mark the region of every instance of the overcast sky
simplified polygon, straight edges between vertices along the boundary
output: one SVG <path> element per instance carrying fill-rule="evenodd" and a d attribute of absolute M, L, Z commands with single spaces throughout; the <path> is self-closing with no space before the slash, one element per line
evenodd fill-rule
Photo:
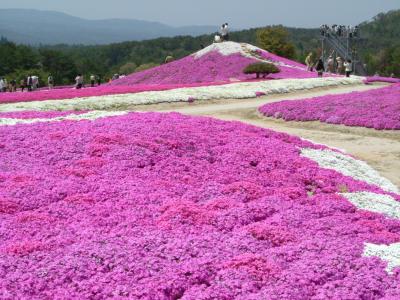
<path fill-rule="evenodd" d="M 330 24 L 337 23 L 353 25 L 369 19 L 381 12 L 385 12 L 392 9 L 400 9 L 400 0 L 336 0 L 332 1 L 318 0 L 205 0 L 78 0 L 0 0 L 0 8 L 33 8 L 43 10 L 54 10 L 89 19 L 124 18 L 157 21 L 170 25 L 180 26 L 185 25 L 214 25 L 228 22 L 234 28 L 245 28 L 265 25 L 278 24 L 299 27 L 316 27 L 322 24 Z"/>

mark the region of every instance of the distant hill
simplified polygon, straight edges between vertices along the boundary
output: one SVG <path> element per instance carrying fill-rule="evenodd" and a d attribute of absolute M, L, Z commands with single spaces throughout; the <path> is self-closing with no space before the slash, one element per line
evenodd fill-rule
<path fill-rule="evenodd" d="M 0 35 L 13 42 L 33 45 L 46 44 L 50 45 L 59 44 L 81 44 L 85 45 L 96 44 L 106 44 L 126 41 L 152 39 L 160 37 L 167 37 L 181 35 L 191 35 L 195 36 L 216 31 L 218 26 L 197 26 L 175 27 L 169 26 L 161 23 L 137 20 L 121 19 L 93 20 L 88 20 L 53 11 L 43 11 L 27 9 L 0 9 Z"/>
<path fill-rule="evenodd" d="M 396 45 L 400 45 L 400 10 L 395 10 L 385 13 L 381 13 L 374 17 L 373 20 L 360 24 L 362 30 L 364 42 L 364 47 L 392 47 Z"/>

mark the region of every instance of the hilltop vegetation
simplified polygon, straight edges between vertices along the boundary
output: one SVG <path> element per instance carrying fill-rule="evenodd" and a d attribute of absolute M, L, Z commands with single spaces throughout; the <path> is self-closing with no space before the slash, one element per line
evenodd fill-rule
<path fill-rule="evenodd" d="M 400 77 L 400 10 L 397 10 L 382 14 L 377 15 L 371 22 L 366 22 L 361 25 L 364 39 L 363 39 L 359 49 L 365 62 L 369 67 L 371 72 L 377 71 L 381 74 L 389 75 L 389 74 L 393 73 L 398 77 Z"/>
<path fill-rule="evenodd" d="M 195 37 L 187 36 L 179 36 L 171 38 L 160 38 L 138 42 L 134 41 L 104 45 L 89 46 L 77 45 L 64 45 L 33 47 L 15 44 L 4 39 L 0 40 L 0 75 L 18 79 L 30 73 L 38 74 L 43 77 L 50 73 L 53 75 L 57 84 L 71 83 L 76 73 L 91 74 L 99 74 L 103 79 L 111 77 L 113 73 L 123 73 L 137 69 L 142 70 L 163 63 L 166 56 L 172 56 L 176 59 L 186 56 L 210 44 L 213 39 L 213 34 Z M 362 39 L 359 46 L 359 52 L 366 63 L 370 74 L 377 72 L 387 76 L 393 73 L 400 77 L 400 10 L 377 15 L 372 21 L 361 24 Z M 319 29 L 286 28 L 289 33 L 289 40 L 295 47 L 294 53 L 290 56 L 299 61 L 303 62 L 306 54 L 319 48 Z M 231 39 L 238 42 L 244 42 L 257 45 L 257 28 L 232 32 Z"/>

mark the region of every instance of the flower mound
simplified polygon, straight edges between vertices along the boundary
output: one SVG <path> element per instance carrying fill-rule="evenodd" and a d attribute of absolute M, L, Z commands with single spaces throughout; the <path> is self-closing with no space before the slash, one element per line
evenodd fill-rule
<path fill-rule="evenodd" d="M 130 105 L 136 105 L 153 104 L 171 102 L 189 102 L 193 100 L 232 99 L 254 98 L 261 95 L 259 93 L 270 94 L 277 94 L 322 87 L 357 84 L 362 84 L 362 79 L 357 78 L 332 77 L 321 79 L 322 78 L 291 79 L 260 81 L 238 82 L 228 84 L 212 83 L 206 84 L 202 83 L 195 87 L 177 88 L 163 91 L 159 90 L 143 92 L 105 95 L 61 100 L 54 100 L 11 103 L 0 104 L 0 112 L 33 111 L 41 110 L 52 111 L 68 110 L 72 111 L 77 110 L 99 110 L 122 109 Z M 107 86 L 111 89 L 121 87 Z"/>
<path fill-rule="evenodd" d="M 287 121 L 319 121 L 332 124 L 343 124 L 347 126 L 359 126 L 381 130 L 400 129 L 400 84 L 396 84 L 389 87 L 362 92 L 354 92 L 346 94 L 324 96 L 315 98 L 292 101 L 285 101 L 268 104 L 261 107 L 260 112 L 269 117 L 282 118 Z"/>
<path fill-rule="evenodd" d="M 155 68 L 132 74 L 124 78 L 114 81 L 111 85 L 123 86 L 141 84 L 185 84 L 209 82 L 215 82 L 238 81 L 253 79 L 253 76 L 243 74 L 243 69 L 250 64 L 260 62 L 272 62 L 276 64 L 282 72 L 268 77 L 276 79 L 287 78 L 309 78 L 316 77 L 315 73 L 306 71 L 306 67 L 296 62 L 277 56 L 266 51 L 247 44 L 241 44 L 233 42 L 225 42 L 214 44 L 198 52 L 184 58 Z"/>
<path fill-rule="evenodd" d="M 392 275 L 385 271 L 386 263 L 376 257 L 363 257 L 365 244 L 372 245 L 400 242 L 400 222 L 377 213 L 360 210 L 338 193 L 363 191 L 372 193 L 385 194 L 380 188 L 320 167 L 313 161 L 300 155 L 300 148 L 324 148 L 292 136 L 246 125 L 205 118 L 186 117 L 178 114 L 131 113 L 127 115 L 91 121 L 70 121 L 0 127 L 0 299 L 106 299 L 111 297 L 137 299 L 376 299 L 385 297 L 399 297 L 400 274 L 395 267 Z"/>

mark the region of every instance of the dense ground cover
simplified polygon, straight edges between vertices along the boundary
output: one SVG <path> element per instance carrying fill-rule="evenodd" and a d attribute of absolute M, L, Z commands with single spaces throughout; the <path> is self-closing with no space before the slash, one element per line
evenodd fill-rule
<path fill-rule="evenodd" d="M 67 116 L 73 114 L 81 114 L 86 112 L 84 111 L 78 111 L 80 112 L 72 111 L 23 111 L 19 112 L 0 112 L 0 119 L 25 119 L 46 118 L 50 118 Z"/>
<path fill-rule="evenodd" d="M 400 83 L 400 78 L 387 77 L 377 76 L 371 76 L 366 78 L 365 83 L 381 82 L 394 83 Z"/>
<path fill-rule="evenodd" d="M 386 218 L 377 212 L 382 209 L 375 205 L 375 213 L 359 210 L 339 192 L 354 195 L 362 191 L 372 193 L 374 199 L 386 199 L 392 205 L 400 200 L 400 196 L 332 170 L 322 168 L 307 157 L 324 148 L 292 136 L 246 125 L 205 118 L 188 117 L 177 114 L 132 114 L 93 121 L 42 123 L 28 125 L 0 126 L 0 258 L 0 299 L 84 298 L 101 299 L 113 297 L 128 297 L 132 299 L 344 299 L 375 299 L 399 296 L 400 272 L 392 267 L 389 274 L 384 260 L 369 256 L 382 244 L 392 244 L 400 241 L 400 222 L 394 214 Z"/>
<path fill-rule="evenodd" d="M 98 87 L 90 88 L 75 89 L 74 87 L 68 88 L 49 90 L 44 89 L 40 91 L 30 92 L 0 93 L 0 104 L 8 103 L 25 102 L 64 99 L 70 99 L 90 97 L 109 95 L 123 94 L 138 93 L 148 91 L 162 91 L 180 88 L 208 86 L 211 83 L 200 83 L 196 84 L 140 84 L 129 86 L 117 86 L 103 85 Z M 225 83 L 221 82 L 212 85 L 219 85 Z"/>
<path fill-rule="evenodd" d="M 396 84 L 389 87 L 361 92 L 354 92 L 346 94 L 324 96 L 315 98 L 292 101 L 289 100 L 265 105 L 260 108 L 260 112 L 269 117 L 282 118 L 287 121 L 319 121 L 334 124 L 343 124 L 349 126 L 359 126 L 381 130 L 386 129 L 400 129 L 400 84 Z"/>
<path fill-rule="evenodd" d="M 249 80 L 255 76 L 243 74 L 243 69 L 249 64 L 261 61 L 266 61 L 275 63 L 280 68 L 281 72 L 277 74 L 270 75 L 269 79 L 294 78 L 308 78 L 317 77 L 316 73 L 306 71 L 306 66 L 270 53 L 248 44 L 241 44 L 233 42 L 226 42 L 222 43 L 216 43 L 198 52 L 179 60 L 144 71 L 132 74 L 110 84 L 113 85 L 158 84 L 184 84 L 204 82 L 214 82 L 236 80 Z"/>
<path fill-rule="evenodd" d="M 250 81 L 227 84 L 202 84 L 202 86 L 188 87 L 184 87 L 160 91 L 151 91 L 132 93 L 112 94 L 99 96 L 83 97 L 78 98 L 40 101 L 30 101 L 0 104 L 0 112 L 11 112 L 27 110 L 29 111 L 40 110 L 51 110 L 55 111 L 64 110 L 92 110 L 119 109 L 131 106 L 138 105 L 178 102 L 191 102 L 200 100 L 233 99 L 254 98 L 262 95 L 286 93 L 323 87 L 357 84 L 362 83 L 362 79 L 357 78 L 331 77 L 328 78 L 288 79 L 276 80 Z M 111 90 L 116 87 L 109 87 Z"/>

